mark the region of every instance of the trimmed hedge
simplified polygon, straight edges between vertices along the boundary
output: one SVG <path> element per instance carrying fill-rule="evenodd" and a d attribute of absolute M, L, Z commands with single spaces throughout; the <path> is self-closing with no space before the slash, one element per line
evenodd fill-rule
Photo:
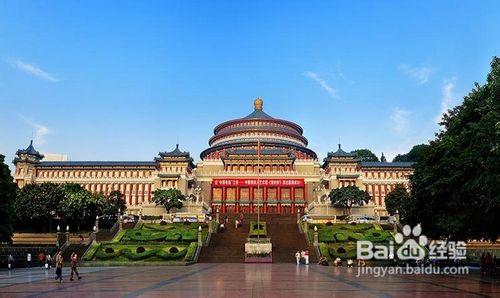
<path fill-rule="evenodd" d="M 194 261 L 194 259 L 198 246 L 197 242 L 191 242 L 187 250 L 186 256 L 185 257 L 185 261 L 188 262 Z"/>
<path fill-rule="evenodd" d="M 166 252 L 160 248 L 156 249 L 152 249 L 146 250 L 141 253 L 132 252 L 129 248 L 124 248 L 119 250 L 112 253 L 107 253 L 102 249 L 98 250 L 96 254 L 95 253 L 95 258 L 99 260 L 108 260 L 122 256 L 123 256 L 130 260 L 136 261 L 140 260 L 144 260 L 155 256 L 159 257 L 165 260 L 175 260 L 184 258 L 187 253 L 187 249 L 182 249 L 175 253 Z"/>
<path fill-rule="evenodd" d="M 91 261 L 94 257 L 96 253 L 99 249 L 101 247 L 101 243 L 94 243 L 87 251 L 82 258 L 85 261 Z"/>

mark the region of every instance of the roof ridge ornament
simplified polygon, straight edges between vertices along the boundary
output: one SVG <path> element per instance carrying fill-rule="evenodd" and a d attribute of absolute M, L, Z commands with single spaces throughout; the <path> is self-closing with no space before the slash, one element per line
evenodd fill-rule
<path fill-rule="evenodd" d="M 263 109 L 263 100 L 259 97 L 254 100 L 254 108 L 255 110 L 259 110 L 262 111 Z"/>

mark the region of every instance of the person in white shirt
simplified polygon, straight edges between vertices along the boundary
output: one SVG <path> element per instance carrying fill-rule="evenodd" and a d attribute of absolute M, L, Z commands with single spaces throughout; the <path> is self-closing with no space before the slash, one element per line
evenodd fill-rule
<path fill-rule="evenodd" d="M 31 268 L 32 256 L 30 252 L 28 252 L 27 255 L 27 267 L 30 268 Z"/>

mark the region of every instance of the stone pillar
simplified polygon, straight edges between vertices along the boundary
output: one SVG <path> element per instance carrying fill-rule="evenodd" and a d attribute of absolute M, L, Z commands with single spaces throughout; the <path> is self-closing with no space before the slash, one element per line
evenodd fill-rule
<path fill-rule="evenodd" d="M 313 238 L 313 243 L 314 247 L 318 247 L 318 235 L 317 228 L 315 225 L 314 229 Z"/>
<path fill-rule="evenodd" d="M 119 231 L 122 231 L 123 227 L 123 222 L 121 214 L 118 219 L 119 229 Z"/>

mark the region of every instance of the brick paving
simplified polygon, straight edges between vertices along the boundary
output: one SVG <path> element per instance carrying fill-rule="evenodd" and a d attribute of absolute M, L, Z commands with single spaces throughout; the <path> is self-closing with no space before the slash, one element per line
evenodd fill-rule
<path fill-rule="evenodd" d="M 16 269 L 11 272 L 4 270 L 0 271 L 0 297 L 161 297 L 306 297 L 408 297 L 461 296 L 500 297 L 500 288 L 497 280 L 483 279 L 476 273 L 465 276 L 434 276 L 397 275 L 382 277 L 365 276 L 357 277 L 357 268 L 337 268 L 314 265 L 306 266 L 297 266 L 293 264 L 213 264 L 198 264 L 190 266 L 124 267 L 80 268 L 83 278 L 79 281 L 69 282 L 69 267 L 64 270 L 64 283 L 60 284 L 54 281 L 54 270 L 48 271 L 39 268 L 25 269 Z"/>

